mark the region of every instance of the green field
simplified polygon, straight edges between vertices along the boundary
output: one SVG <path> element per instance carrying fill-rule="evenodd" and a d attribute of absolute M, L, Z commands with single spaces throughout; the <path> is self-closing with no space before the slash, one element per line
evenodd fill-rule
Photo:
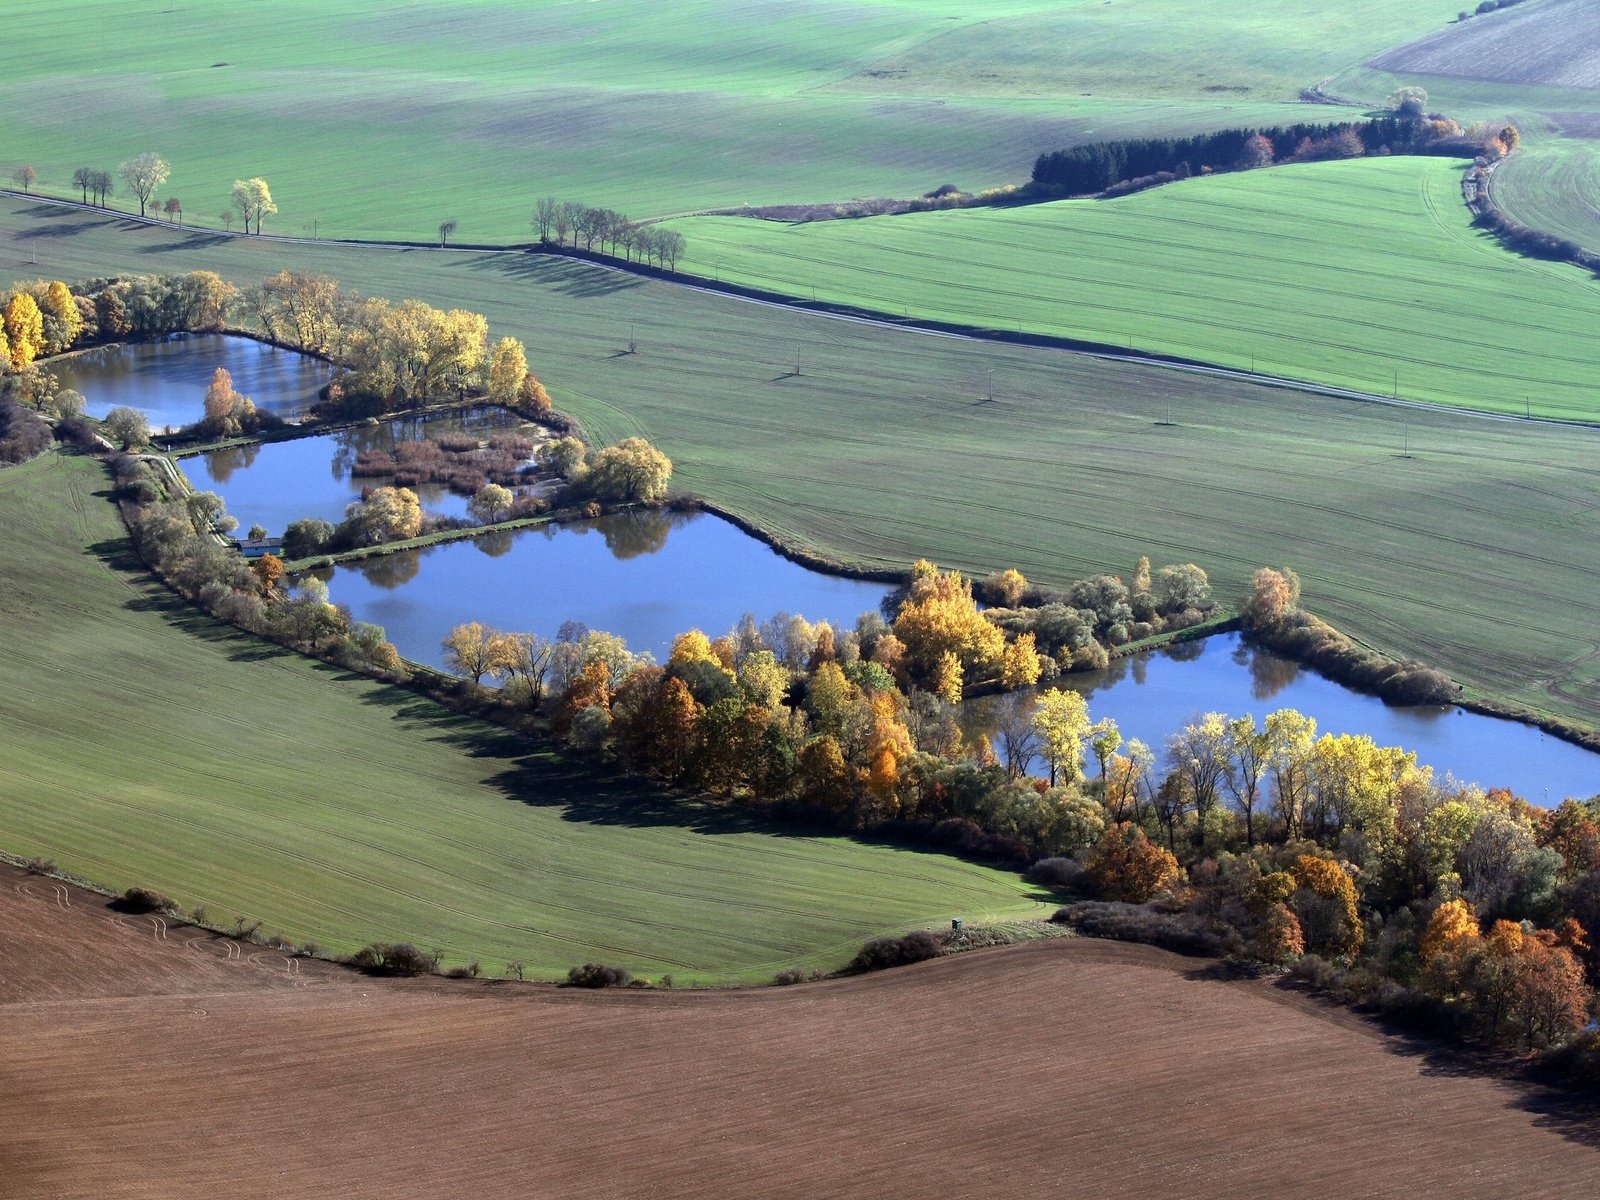
<path fill-rule="evenodd" d="M 1496 203 L 1509 217 L 1525 225 L 1572 240 L 1590 251 L 1600 250 L 1600 140 L 1557 138 L 1532 142 L 1526 150 L 1497 167 L 1491 189 Z M 1600 132 L 1600 117 L 1594 127 Z"/>
<path fill-rule="evenodd" d="M 45 190 L 66 195 L 75 167 L 108 169 L 146 149 L 161 153 L 174 167 L 167 193 L 182 200 L 189 221 L 215 226 L 234 178 L 265 175 L 282 211 L 268 231 L 348 237 L 429 238 L 442 220 L 457 218 L 461 241 L 500 242 L 529 239 L 528 214 L 537 195 L 558 194 L 646 216 L 724 206 L 916 195 L 948 181 L 972 189 L 1025 179 L 1036 154 L 1074 140 L 1305 119 L 1297 90 L 1394 43 L 1436 29 L 1450 14 L 1449 3 L 1358 0 L 1334 7 L 1303 0 L 1251 0 L 1209 5 L 1205 21 L 1195 22 L 1192 0 L 982 0 L 686 0 L 426 1 L 398 8 L 375 1 L 278 0 L 261 16 L 228 15 L 151 0 L 19 1 L 7 6 L 7 65 L 0 100 L 8 116 L 0 179 L 23 161 L 37 167 Z"/>
<path fill-rule="evenodd" d="M 758 981 L 789 964 L 838 966 L 865 937 L 959 915 L 1046 915 L 1021 879 L 942 856 L 759 830 L 735 814 L 691 810 L 642 784 L 591 770 L 394 688 L 382 687 L 221 627 L 180 603 L 136 568 L 97 463 L 50 456 L 0 473 L 0 628 L 0 727 L 6 731 L 0 847 L 20 855 L 46 854 L 68 869 L 110 886 L 151 885 L 227 924 L 238 913 L 264 919 L 267 929 L 348 951 L 372 939 L 404 939 L 445 950 L 451 963 L 480 958 L 492 973 L 514 958 L 546 977 L 593 958 L 687 981 Z"/>
<path fill-rule="evenodd" d="M 1284 167 L 1189 181 L 1110 201 L 1068 201 L 1010 209 L 979 209 L 791 225 L 737 218 L 691 218 L 675 223 L 690 242 L 693 272 L 894 314 L 1094 340 L 1371 392 L 1478 409 L 1600 421 L 1592 380 L 1600 368 L 1600 345 L 1591 336 L 1600 317 L 1600 285 L 1579 269 L 1516 258 L 1473 228 L 1461 198 L 1457 160 L 1400 157 Z"/>
<path fill-rule="evenodd" d="M 1128 572 L 1138 556 L 1203 563 L 1226 598 L 1237 594 L 1257 566 L 1286 562 L 1304 573 L 1308 604 L 1343 628 L 1390 652 L 1433 661 L 1484 692 L 1600 726 L 1600 650 L 1591 614 L 1600 567 L 1600 485 L 1593 469 L 1600 433 L 1343 401 L 1046 351 L 920 335 L 748 304 L 541 256 L 274 245 L 178 234 L 37 204 L 0 202 L 0 278 L 213 268 L 244 282 L 289 265 L 325 271 L 371 295 L 415 296 L 487 312 L 494 331 L 525 338 L 534 369 L 595 439 L 647 433 L 673 456 L 679 485 L 753 520 L 793 545 L 850 564 L 901 569 L 920 556 L 982 572 L 1009 565 L 1056 585 L 1098 570 Z M 1407 423 L 1415 459 L 1398 459 Z M 1177 428 L 1158 427 L 1170 396 Z M 640 353 L 620 355 L 633 327 Z M 996 402 L 983 403 L 991 371 Z M 790 376 L 798 349 L 805 374 Z"/>

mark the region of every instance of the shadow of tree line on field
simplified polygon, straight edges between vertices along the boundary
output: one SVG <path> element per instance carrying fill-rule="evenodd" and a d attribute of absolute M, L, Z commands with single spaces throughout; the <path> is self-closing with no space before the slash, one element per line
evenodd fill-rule
<path fill-rule="evenodd" d="M 1388 1053 L 1418 1061 L 1421 1076 L 1488 1080 L 1508 1107 L 1532 1115 L 1536 1126 L 1590 1149 L 1600 1149 L 1600 1093 L 1562 1082 L 1547 1071 L 1503 1053 L 1467 1045 L 1443 1033 L 1424 1028 L 1374 1009 L 1354 1007 L 1285 976 L 1269 984 L 1273 997 L 1287 1004 L 1311 1004 L 1326 1018 L 1344 1024 L 1355 1022 L 1378 1032 Z M 1261 971 L 1223 962 L 1208 961 L 1183 972 L 1185 979 L 1233 984 L 1262 978 Z"/>

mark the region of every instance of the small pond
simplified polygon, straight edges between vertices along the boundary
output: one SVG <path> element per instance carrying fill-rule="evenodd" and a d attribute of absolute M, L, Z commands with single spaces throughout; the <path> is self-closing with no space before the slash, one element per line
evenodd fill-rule
<path fill-rule="evenodd" d="M 1055 686 L 1074 688 L 1087 698 L 1092 718 L 1115 718 L 1124 737 L 1143 740 L 1160 757 L 1166 738 L 1199 712 L 1218 711 L 1237 717 L 1252 712 L 1259 724 L 1270 711 L 1292 707 L 1317 720 L 1319 733 L 1366 734 L 1382 745 L 1397 745 L 1417 753 L 1419 762 L 1487 787 L 1506 786 L 1536 805 L 1555 805 L 1568 796 L 1587 797 L 1600 792 L 1600 756 L 1532 727 L 1468 712 L 1456 707 L 1397 708 L 1346 688 L 1285 658 L 1245 643 L 1236 632 L 1116 660 L 1107 670 L 1063 676 Z M 1001 706 L 1016 702 L 1017 697 L 987 697 L 967 702 L 965 718 L 969 731 L 992 733 Z"/>
<path fill-rule="evenodd" d="M 94 350 L 48 365 L 63 387 L 75 389 L 85 396 L 87 413 L 99 418 L 116 407 L 132 407 L 145 413 L 153 431 L 182 427 L 201 419 L 204 396 L 216 368 L 224 367 L 232 374 L 234 389 L 262 408 L 287 419 L 303 416 L 330 375 L 326 363 L 295 351 L 273 347 L 249 338 L 216 334 L 177 334 L 164 339 Z"/>
<path fill-rule="evenodd" d="M 467 431 L 484 439 L 497 432 L 524 429 L 533 437 L 544 437 L 511 411 L 484 406 L 455 413 L 413 415 L 386 419 L 311 437 L 218 450 L 182 459 L 181 466 L 196 489 L 216 492 L 245 531 L 259 523 L 273 536 L 281 536 L 288 524 L 302 518 L 315 517 L 337 524 L 365 487 L 383 486 L 393 481 L 387 477 L 350 475 L 357 458 L 364 449 L 392 451 L 396 443 Z M 412 484 L 426 511 L 452 517 L 468 516 L 468 500 L 440 484 Z"/>
<path fill-rule="evenodd" d="M 383 626 L 404 657 L 442 666 L 441 640 L 451 627 L 469 621 L 552 637 L 570 619 L 623 637 L 635 652 L 649 651 L 664 661 L 677 634 L 698 627 L 713 637 L 729 631 L 746 611 L 763 620 L 781 610 L 851 628 L 862 611 L 876 610 L 887 591 L 885 585 L 822 574 L 790 561 L 728 521 L 711 515 L 640 511 L 464 540 L 321 569 L 333 602 L 348 605 L 356 617 Z"/>

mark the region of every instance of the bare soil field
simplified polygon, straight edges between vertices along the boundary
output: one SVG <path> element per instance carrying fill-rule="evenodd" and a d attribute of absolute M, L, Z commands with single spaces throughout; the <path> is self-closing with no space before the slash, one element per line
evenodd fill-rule
<path fill-rule="evenodd" d="M 1600 0 L 1542 0 L 1522 6 L 1470 18 L 1369 60 L 1368 67 L 1400 74 L 1424 74 L 1499 83 L 1600 89 Z"/>
<path fill-rule="evenodd" d="M 8 1199 L 88 1197 L 545 1196 L 1017 1196 L 1260 1197 L 1583 1196 L 1600 1189 L 1597 1123 L 1558 1098 L 1477 1074 L 1426 1047 L 1386 1035 L 1363 1019 L 1261 981 L 1224 981 L 1206 963 L 1143 947 L 1072 939 L 969 954 L 869 977 L 753 991 L 580 993 L 539 986 L 372 980 L 311 962 L 298 986 L 282 958 L 178 928 L 163 939 L 149 918 L 124 918 L 86 894 L 0 871 L 0 1172 Z"/>

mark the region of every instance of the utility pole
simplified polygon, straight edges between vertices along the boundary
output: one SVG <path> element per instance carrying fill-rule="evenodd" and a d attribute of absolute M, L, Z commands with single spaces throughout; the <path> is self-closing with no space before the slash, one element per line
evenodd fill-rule
<path fill-rule="evenodd" d="M 802 366 L 802 347 L 801 343 L 797 343 L 794 369 L 793 373 L 796 377 L 803 375 Z"/>
<path fill-rule="evenodd" d="M 635 333 L 635 324 L 630 322 L 630 334 L 628 344 L 628 354 L 632 355 L 637 352 L 637 345 Z"/>
<path fill-rule="evenodd" d="M 993 388 L 993 369 L 987 371 L 987 391 L 986 402 L 992 403 L 994 399 Z"/>

